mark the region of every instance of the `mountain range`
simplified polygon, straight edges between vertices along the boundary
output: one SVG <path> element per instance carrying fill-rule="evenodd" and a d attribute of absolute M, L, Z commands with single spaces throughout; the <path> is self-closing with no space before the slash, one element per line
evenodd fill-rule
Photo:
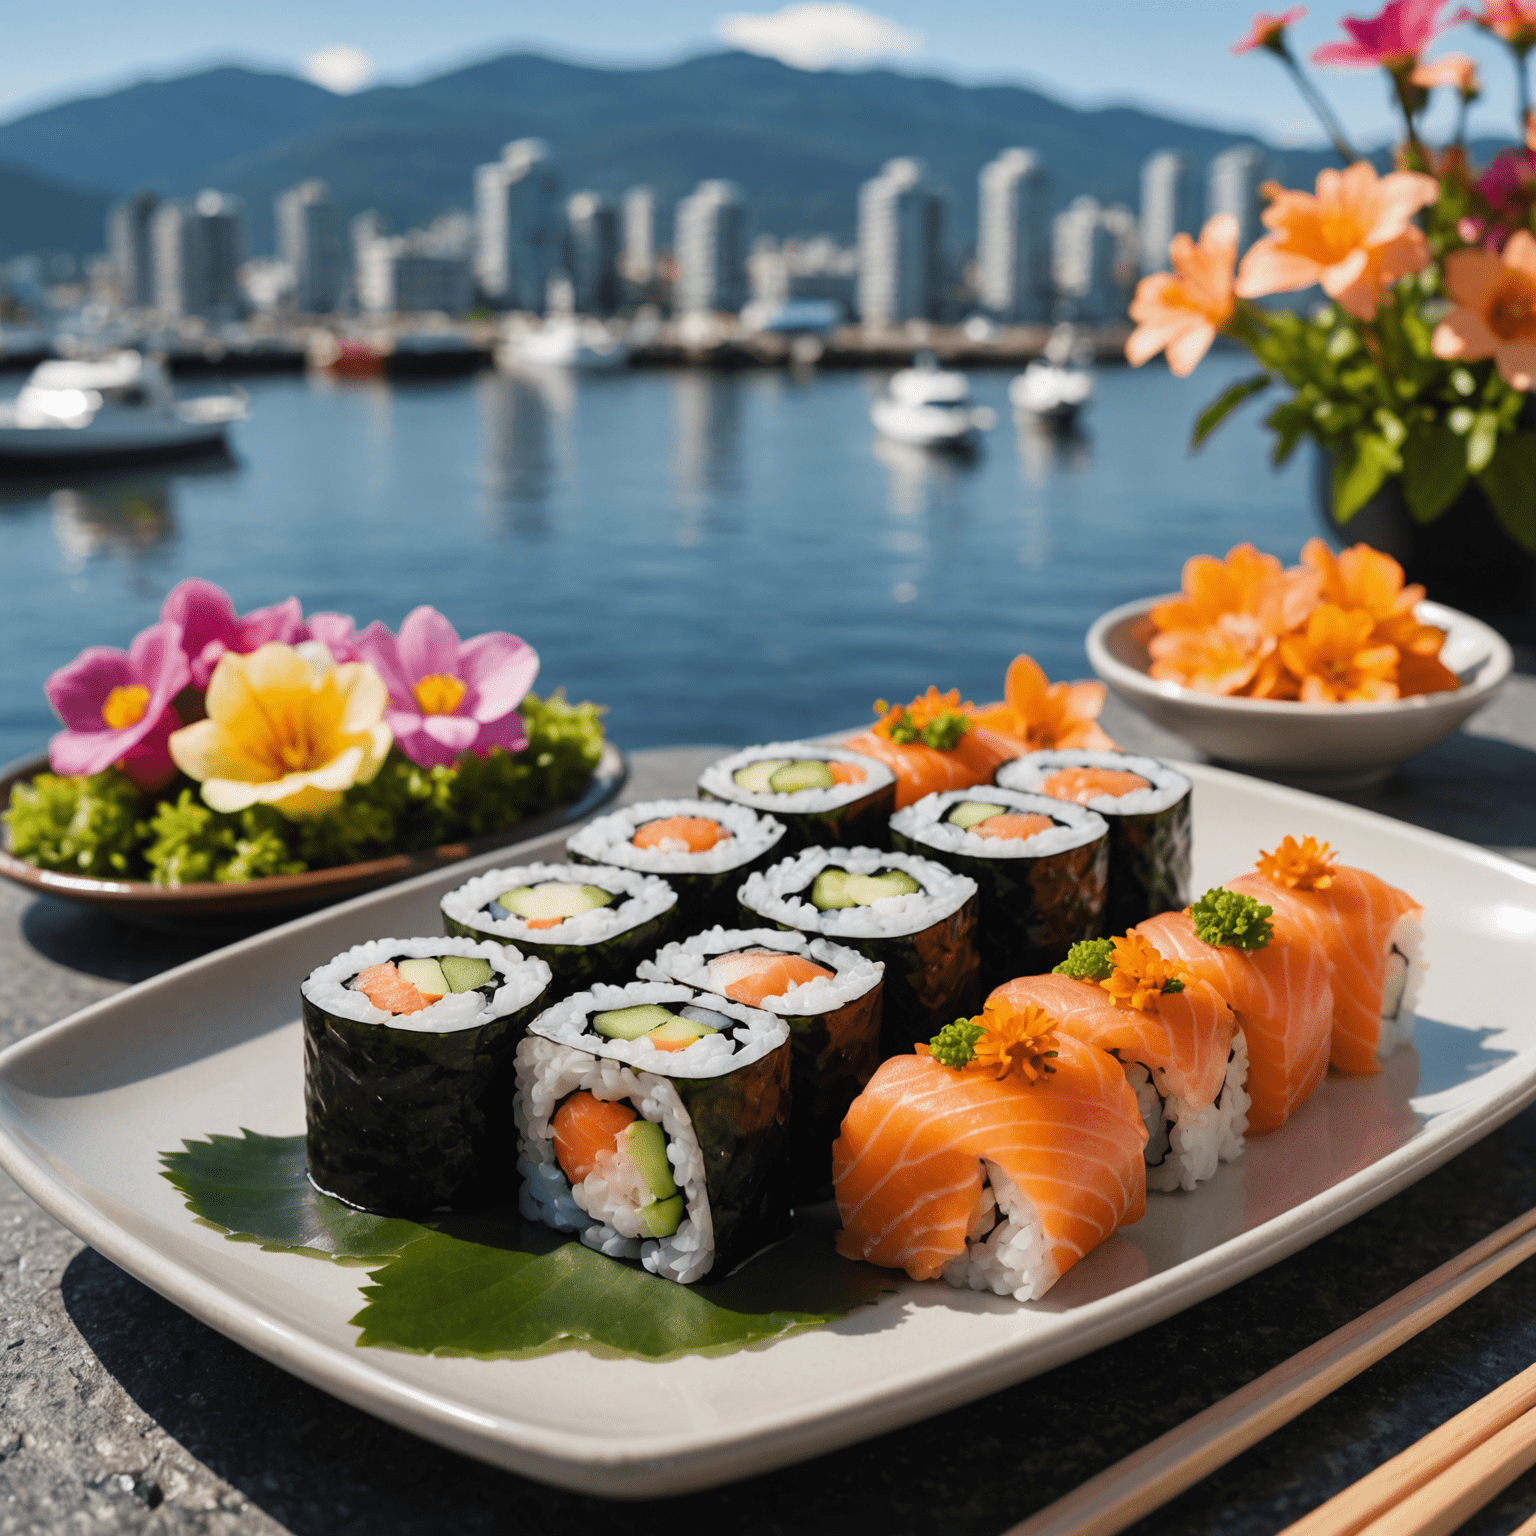
<path fill-rule="evenodd" d="M 1081 110 L 1019 85 L 970 86 L 883 70 L 806 72 L 740 52 L 715 53 L 660 68 L 592 68 L 525 52 L 487 59 L 411 86 L 385 85 L 343 97 L 291 76 L 229 65 L 68 102 L 0 124 L 0 256 L 49 249 L 81 253 L 102 248 L 102 212 L 109 201 L 144 188 L 170 197 L 212 186 L 245 200 L 251 251 L 272 249 L 272 200 L 279 191 L 311 176 L 326 179 L 346 215 L 375 207 L 404 229 L 471 202 L 471 171 L 516 137 L 539 136 L 551 142 L 568 191 L 590 188 L 613 196 L 642 181 L 655 187 L 665 221 L 671 204 L 705 177 L 728 177 L 743 186 L 753 233 L 853 235 L 857 187 L 893 155 L 919 154 L 951 195 L 951 236 L 962 245 L 975 238 L 977 173 L 1001 148 L 1022 144 L 1044 155 L 1058 206 L 1083 193 L 1136 206 L 1141 162 L 1156 148 L 1181 150 L 1198 167 L 1234 143 L 1259 143 L 1280 180 L 1306 186 L 1330 157 L 1325 150 L 1280 149 L 1259 140 L 1129 107 Z"/>

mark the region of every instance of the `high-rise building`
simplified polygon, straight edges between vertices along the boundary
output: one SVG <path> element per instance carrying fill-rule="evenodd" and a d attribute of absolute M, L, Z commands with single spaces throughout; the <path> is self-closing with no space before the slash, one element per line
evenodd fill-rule
<path fill-rule="evenodd" d="M 927 182 L 924 162 L 913 157 L 888 160 L 879 175 L 861 185 L 858 206 L 858 269 L 857 300 L 862 323 L 879 327 L 912 318 L 936 318 L 943 285 L 942 254 L 944 202 L 941 194 Z"/>
<path fill-rule="evenodd" d="M 623 198 L 623 237 L 620 271 L 627 281 L 642 286 L 650 282 L 655 274 L 656 262 L 655 228 L 656 224 L 656 200 L 654 191 L 650 186 L 641 185 L 628 189 Z"/>
<path fill-rule="evenodd" d="M 1108 220 L 1096 199 L 1086 195 L 1077 197 L 1053 222 L 1053 273 L 1057 292 L 1071 307 L 1071 319 L 1083 321 L 1099 321 L 1118 318 L 1125 306 L 1114 275 L 1119 243 L 1113 220 Z"/>
<path fill-rule="evenodd" d="M 583 191 L 571 196 L 567 204 L 567 266 L 572 286 L 572 302 L 576 312 L 584 314 L 611 314 L 618 305 L 617 218 L 612 204 L 595 192 Z"/>
<path fill-rule="evenodd" d="M 1049 318 L 1051 303 L 1051 219 L 1049 178 L 1037 153 L 1018 147 L 1007 149 L 982 169 L 979 179 L 979 223 L 977 261 L 980 271 L 980 299 L 985 308 L 1001 318 L 1019 321 L 1037 321 Z"/>
<path fill-rule="evenodd" d="M 766 234 L 755 241 L 747 265 L 753 302 L 771 310 L 790 302 L 804 300 L 826 300 L 835 303 L 845 316 L 853 310 L 858 256 L 854 249 L 840 246 L 831 235 L 818 235 L 807 239 L 791 238 L 780 243 Z"/>
<path fill-rule="evenodd" d="M 680 314 L 696 312 L 739 311 L 746 301 L 746 210 L 740 189 L 728 180 L 705 180 L 677 204 L 674 245 L 677 273 L 674 294 L 674 310 Z"/>
<path fill-rule="evenodd" d="M 295 308 L 302 314 L 329 314 L 338 307 L 347 281 L 340 214 L 325 182 L 311 179 L 280 194 L 275 201 L 278 254 L 291 270 Z"/>
<path fill-rule="evenodd" d="M 440 312 L 454 317 L 464 314 L 473 303 L 474 281 L 467 257 L 445 253 L 426 231 L 413 231 L 405 236 L 375 236 L 360 244 L 357 259 L 357 290 L 360 309 L 375 314 Z"/>
<path fill-rule="evenodd" d="M 237 274 L 243 254 L 243 220 L 238 201 L 216 191 L 204 190 L 192 203 L 170 202 L 160 203 L 151 220 L 156 309 L 170 320 L 196 315 L 208 319 L 228 319 L 237 317 L 241 303 Z"/>
<path fill-rule="evenodd" d="M 496 306 L 543 313 L 550 275 L 560 266 L 564 233 L 558 169 L 544 140 L 529 138 L 506 144 L 501 160 L 476 168 L 474 180 L 476 246 L 474 271 L 484 295 Z"/>
<path fill-rule="evenodd" d="M 1192 168 L 1183 156 L 1171 150 L 1162 150 L 1151 155 L 1143 164 L 1141 178 L 1138 267 L 1143 274 L 1170 270 L 1169 248 L 1174 235 L 1181 232 L 1197 238 L 1200 225 L 1197 189 Z"/>
<path fill-rule="evenodd" d="M 1265 160 L 1261 150 L 1252 145 L 1237 145 L 1212 159 L 1209 165 L 1206 214 L 1208 218 L 1220 213 L 1231 213 L 1238 220 L 1238 253 L 1242 253 L 1264 233 L 1261 217 L 1263 209 L 1260 187 L 1266 176 Z"/>
<path fill-rule="evenodd" d="M 148 308 L 156 302 L 151 224 L 159 200 L 150 192 L 141 192 L 109 210 L 107 232 L 109 253 L 122 304 L 129 308 Z"/>

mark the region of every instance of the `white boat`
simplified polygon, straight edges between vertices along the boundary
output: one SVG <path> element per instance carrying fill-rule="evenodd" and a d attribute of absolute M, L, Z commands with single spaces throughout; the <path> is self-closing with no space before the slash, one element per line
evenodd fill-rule
<path fill-rule="evenodd" d="M 57 360 L 44 362 L 34 370 L 12 405 L 0 406 L 0 467 L 80 466 L 100 462 L 141 461 L 213 450 L 224 446 L 227 426 L 247 415 L 247 397 L 243 391 L 178 401 L 164 366 L 131 350 L 95 360 Z"/>
<path fill-rule="evenodd" d="M 888 393 L 874 400 L 869 411 L 875 428 L 884 436 L 896 442 L 923 447 L 967 448 L 974 445 L 978 432 L 995 426 L 996 415 L 990 408 L 971 405 L 969 381 L 964 373 L 940 369 L 931 355 L 924 355 L 910 368 L 900 370 L 889 380 Z"/>
<path fill-rule="evenodd" d="M 606 371 L 627 365 L 630 349 L 625 341 L 611 335 L 598 320 L 554 316 L 537 329 L 520 328 L 506 333 L 498 350 L 498 362 L 589 371 Z"/>
<path fill-rule="evenodd" d="M 1056 327 L 1046 342 L 1044 359 L 1029 362 L 1024 372 L 1010 381 L 1009 398 L 1015 412 L 1029 414 L 1058 427 L 1070 427 L 1094 393 L 1093 374 L 1082 364 L 1092 359 L 1091 343 L 1079 336 L 1074 327 L 1064 324 Z"/>

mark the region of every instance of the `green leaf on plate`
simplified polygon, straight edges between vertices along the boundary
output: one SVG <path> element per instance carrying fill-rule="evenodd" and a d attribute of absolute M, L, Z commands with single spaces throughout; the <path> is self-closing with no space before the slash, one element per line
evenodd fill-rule
<path fill-rule="evenodd" d="M 188 1207 L 205 1222 L 227 1232 L 234 1240 L 259 1243 L 264 1251 L 292 1251 L 344 1263 L 373 1265 L 426 1235 L 427 1229 L 414 1222 L 364 1213 L 315 1190 L 306 1177 L 304 1136 L 272 1137 L 244 1131 L 241 1136 L 213 1135 L 205 1141 L 184 1141 L 184 1151 L 161 1154 L 165 1177 L 185 1194 Z"/>

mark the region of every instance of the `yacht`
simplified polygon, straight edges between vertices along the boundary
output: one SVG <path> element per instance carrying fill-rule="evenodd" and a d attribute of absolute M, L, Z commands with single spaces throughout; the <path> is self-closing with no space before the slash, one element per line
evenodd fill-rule
<path fill-rule="evenodd" d="M 977 433 L 995 426 L 996 416 L 990 408 L 971 405 L 969 381 L 964 373 L 941 369 L 931 354 L 922 354 L 912 367 L 900 370 L 891 377 L 887 393 L 873 401 L 870 412 L 875 427 L 884 436 L 896 442 L 923 447 L 967 448 L 975 445 Z"/>
<path fill-rule="evenodd" d="M 630 358 L 627 342 L 610 334 L 599 320 L 570 317 L 550 317 L 537 329 L 523 327 L 507 329 L 497 349 L 498 363 L 575 369 L 581 371 L 605 371 L 625 366 Z"/>
<path fill-rule="evenodd" d="M 1070 428 L 1094 392 L 1093 375 L 1084 364 L 1092 360 L 1092 346 L 1070 324 L 1056 326 L 1046 343 L 1043 358 L 1029 363 L 1024 372 L 1013 379 L 1009 387 L 1009 398 L 1015 412 L 1036 417 L 1054 427 Z"/>
<path fill-rule="evenodd" d="M 0 465 L 7 468 L 74 467 L 96 463 L 152 460 L 223 448 L 229 424 L 247 416 L 247 398 L 243 390 L 178 401 L 164 365 L 135 351 L 123 351 L 97 359 L 50 360 L 35 368 L 14 402 L 0 407 Z"/>

